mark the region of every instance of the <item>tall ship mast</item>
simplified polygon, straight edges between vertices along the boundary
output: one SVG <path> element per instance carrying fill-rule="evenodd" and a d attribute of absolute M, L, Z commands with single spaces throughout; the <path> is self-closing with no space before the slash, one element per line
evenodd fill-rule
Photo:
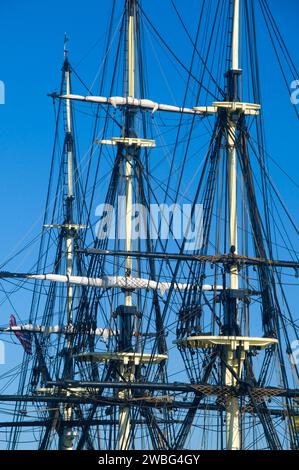
<path fill-rule="evenodd" d="M 298 229 L 269 174 L 266 148 L 257 43 L 257 9 L 264 20 L 283 74 L 295 75 L 297 70 L 282 38 L 267 0 L 225 0 L 208 5 L 206 1 L 197 1 L 195 36 L 185 26 L 184 17 L 173 0 L 170 6 L 189 42 L 191 58 L 189 66 L 175 53 L 150 17 L 151 6 L 140 0 L 111 1 L 104 58 L 99 73 L 98 92 L 93 93 L 72 65 L 69 41 L 65 36 L 60 91 L 51 94 L 56 116 L 55 136 L 47 200 L 36 265 L 21 272 L 13 269 L 12 260 L 2 265 L 1 281 L 32 292 L 31 309 L 1 327 L 1 336 L 10 336 L 24 352 L 19 366 L 1 375 L 2 390 L 0 400 L 3 410 L 12 415 L 10 421 L 3 417 L 0 422 L 9 449 L 70 450 L 213 450 L 278 450 L 299 448 L 299 371 L 293 352 L 298 336 L 298 318 L 288 302 L 288 276 L 298 276 Z M 148 83 L 153 73 L 145 42 L 147 36 L 162 46 L 186 81 L 173 101 L 150 96 Z M 78 113 L 92 114 L 91 143 L 85 155 L 79 150 L 80 128 L 76 126 Z M 80 95 L 73 85 L 73 80 L 84 90 Z M 11 378 L 18 375 L 18 387 Z"/>

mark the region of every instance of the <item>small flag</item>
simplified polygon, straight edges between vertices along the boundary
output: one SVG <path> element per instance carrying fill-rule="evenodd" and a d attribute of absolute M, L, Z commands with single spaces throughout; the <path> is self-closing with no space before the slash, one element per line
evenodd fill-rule
<path fill-rule="evenodd" d="M 19 330 L 15 330 L 17 331 L 14 331 L 15 336 L 17 337 L 24 349 L 27 354 L 32 355 L 32 341 L 31 334 L 28 332 Z M 10 327 L 16 327 L 17 325 L 16 319 L 14 315 L 10 315 Z"/>

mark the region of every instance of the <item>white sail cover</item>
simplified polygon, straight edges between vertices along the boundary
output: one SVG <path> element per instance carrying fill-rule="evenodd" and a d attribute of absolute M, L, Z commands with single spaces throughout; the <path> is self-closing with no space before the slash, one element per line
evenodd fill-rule
<path fill-rule="evenodd" d="M 223 289 L 223 287 L 219 285 L 216 286 L 205 284 L 201 286 L 196 286 L 185 283 L 158 282 L 150 279 L 122 276 L 106 276 L 99 278 L 93 278 L 82 276 L 71 276 L 55 274 L 49 274 L 25 274 L 21 276 L 25 278 L 46 281 L 66 283 L 83 286 L 90 286 L 98 288 L 111 288 L 136 289 L 146 289 L 159 290 L 162 295 L 172 286 L 174 290 L 185 290 L 198 289 L 200 288 L 205 291 L 219 291 Z"/>

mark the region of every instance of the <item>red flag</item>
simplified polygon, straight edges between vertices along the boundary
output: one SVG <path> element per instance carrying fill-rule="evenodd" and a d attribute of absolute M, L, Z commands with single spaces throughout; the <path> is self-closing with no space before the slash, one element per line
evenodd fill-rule
<path fill-rule="evenodd" d="M 15 330 L 17 331 L 14 331 L 15 336 L 16 336 L 27 354 L 32 355 L 32 341 L 31 334 L 28 332 L 19 330 Z M 10 315 L 10 326 L 11 328 L 17 326 L 17 324 L 16 319 L 14 315 Z"/>

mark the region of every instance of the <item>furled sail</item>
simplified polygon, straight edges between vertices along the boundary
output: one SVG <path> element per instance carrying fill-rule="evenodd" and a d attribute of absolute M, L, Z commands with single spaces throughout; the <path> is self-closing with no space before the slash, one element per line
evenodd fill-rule
<path fill-rule="evenodd" d="M 0 278 L 22 278 L 46 281 L 65 283 L 82 286 L 89 286 L 99 288 L 105 288 L 107 289 L 112 288 L 133 289 L 131 290 L 140 289 L 159 290 L 162 295 L 171 288 L 184 291 L 185 290 L 199 289 L 206 291 L 220 291 L 224 288 L 220 285 L 213 285 L 205 284 L 200 287 L 192 284 L 184 283 L 158 282 L 150 279 L 124 276 L 106 276 L 99 278 L 95 278 L 83 276 L 72 276 L 48 273 L 44 274 L 14 273 L 2 272 L 0 274 Z"/>

